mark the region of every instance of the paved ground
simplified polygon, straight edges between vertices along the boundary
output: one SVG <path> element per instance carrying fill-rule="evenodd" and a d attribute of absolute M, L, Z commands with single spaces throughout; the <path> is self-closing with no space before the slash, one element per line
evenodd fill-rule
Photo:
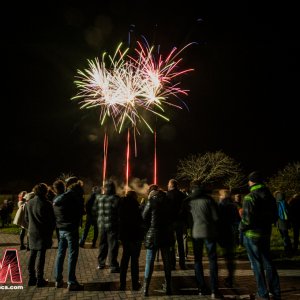
<path fill-rule="evenodd" d="M 26 250 L 18 251 L 20 259 L 23 281 L 23 290 L 6 290 L 0 289 L 0 299 L 7 299 L 11 300 L 16 299 L 50 299 L 118 299 L 140 299 L 144 298 L 141 292 L 131 292 L 130 278 L 128 276 L 127 286 L 128 290 L 123 292 L 119 292 L 119 274 L 110 274 L 108 269 L 100 270 L 96 270 L 98 249 L 91 249 L 88 243 L 85 249 L 80 249 L 79 259 L 77 269 L 78 282 L 85 284 L 85 290 L 81 292 L 68 292 L 66 288 L 60 289 L 54 289 L 53 269 L 57 248 L 55 240 L 54 248 L 47 251 L 45 270 L 45 278 L 49 278 L 49 286 L 43 288 L 27 287 L 28 276 L 26 266 L 29 254 Z M 187 265 L 188 269 L 183 271 L 177 270 L 172 272 L 173 296 L 166 297 L 161 289 L 161 285 L 163 281 L 163 267 L 161 261 L 156 262 L 155 269 L 151 283 L 150 290 L 150 295 L 147 299 L 194 299 L 198 298 L 205 299 L 210 299 L 210 297 L 198 297 L 194 278 L 193 263 L 192 257 L 188 257 Z M 223 260 L 220 258 L 219 266 L 220 289 L 226 299 L 250 299 L 250 295 L 256 291 L 253 273 L 247 260 L 237 260 L 236 284 L 234 289 L 228 289 L 224 287 L 223 283 L 226 273 Z M 300 299 L 300 268 L 294 264 L 283 264 L 283 266 L 278 265 L 279 272 L 282 290 L 282 299 L 291 300 Z M 2 258 L 5 249 L 19 249 L 18 236 L 9 234 L 0 234 L 0 257 Z M 140 259 L 140 277 L 142 281 L 145 264 L 145 252 L 143 249 Z M 208 261 L 204 261 L 206 279 L 208 279 Z M 8 281 L 5 286 L 11 286 Z M 65 265 L 64 270 L 68 267 Z"/>

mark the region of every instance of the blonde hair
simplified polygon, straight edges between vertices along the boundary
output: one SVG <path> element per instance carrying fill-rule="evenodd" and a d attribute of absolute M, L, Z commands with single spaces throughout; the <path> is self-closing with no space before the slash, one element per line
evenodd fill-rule
<path fill-rule="evenodd" d="M 219 195 L 224 198 L 228 198 L 232 195 L 231 194 L 230 190 L 226 189 L 220 189 L 219 191 Z"/>

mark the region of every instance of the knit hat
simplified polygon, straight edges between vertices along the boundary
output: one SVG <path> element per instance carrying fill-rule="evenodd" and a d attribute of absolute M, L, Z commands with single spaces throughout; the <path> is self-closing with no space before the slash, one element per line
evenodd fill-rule
<path fill-rule="evenodd" d="M 248 180 L 253 182 L 256 183 L 260 183 L 264 182 L 264 178 L 261 172 L 259 171 L 255 171 L 251 172 L 248 176 Z"/>

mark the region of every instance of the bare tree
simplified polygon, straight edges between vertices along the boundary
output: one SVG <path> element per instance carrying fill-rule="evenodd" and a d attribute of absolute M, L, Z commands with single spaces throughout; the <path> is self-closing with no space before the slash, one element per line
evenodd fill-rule
<path fill-rule="evenodd" d="M 242 173 L 240 165 L 232 158 L 227 155 L 222 151 L 218 151 L 213 153 L 209 152 L 202 154 L 191 155 L 184 159 L 180 160 L 177 169 L 177 175 L 178 179 L 182 179 L 191 181 L 194 180 L 199 180 L 204 183 L 213 184 L 226 185 L 229 189 L 241 187 L 244 177 Z"/>
<path fill-rule="evenodd" d="M 291 197 L 293 194 L 300 193 L 300 162 L 296 162 L 294 163 L 290 163 L 286 165 L 283 169 L 278 171 L 273 177 L 271 177 L 268 183 L 269 187 L 270 187 L 271 191 L 281 190 L 286 193 L 287 197 Z"/>
<path fill-rule="evenodd" d="M 247 183 L 247 177 L 240 171 L 239 171 L 234 175 L 230 176 L 226 178 L 225 178 L 224 182 L 224 186 L 229 188 L 229 190 L 238 189 L 247 186 L 246 181 Z"/>

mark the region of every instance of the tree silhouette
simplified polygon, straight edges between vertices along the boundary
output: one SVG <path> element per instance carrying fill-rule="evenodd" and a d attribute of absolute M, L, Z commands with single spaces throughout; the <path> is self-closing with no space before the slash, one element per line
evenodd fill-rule
<path fill-rule="evenodd" d="M 300 162 L 295 162 L 293 163 L 288 163 L 283 169 L 278 171 L 275 175 L 271 177 L 268 183 L 268 185 L 270 188 L 272 192 L 279 190 L 285 192 L 286 196 L 289 197 L 297 193 L 300 193 Z"/>
<path fill-rule="evenodd" d="M 201 181 L 202 183 L 214 185 L 223 186 L 230 189 L 242 187 L 245 177 L 239 164 L 234 159 L 227 155 L 222 151 L 218 151 L 216 152 L 207 152 L 203 154 L 190 155 L 186 158 L 179 161 L 177 168 L 177 178 L 186 180 L 190 181 L 197 180 Z"/>

